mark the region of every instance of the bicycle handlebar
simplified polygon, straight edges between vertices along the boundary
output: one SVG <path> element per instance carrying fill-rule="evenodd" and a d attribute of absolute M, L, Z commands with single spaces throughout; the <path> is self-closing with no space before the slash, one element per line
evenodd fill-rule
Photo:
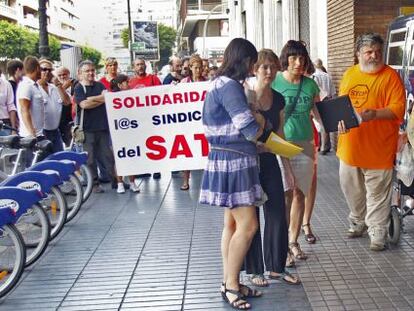
<path fill-rule="evenodd" d="M 0 129 L 6 129 L 14 131 L 18 132 L 16 131 L 18 130 L 6 124 L 1 120 L 0 121 Z"/>

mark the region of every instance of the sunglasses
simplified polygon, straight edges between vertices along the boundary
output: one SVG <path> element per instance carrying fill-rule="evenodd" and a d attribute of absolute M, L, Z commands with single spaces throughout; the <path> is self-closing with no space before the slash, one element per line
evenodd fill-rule
<path fill-rule="evenodd" d="M 39 69 L 43 72 L 47 72 L 45 71 L 49 72 L 52 72 L 53 70 L 54 69 L 43 67 L 42 67 Z"/>

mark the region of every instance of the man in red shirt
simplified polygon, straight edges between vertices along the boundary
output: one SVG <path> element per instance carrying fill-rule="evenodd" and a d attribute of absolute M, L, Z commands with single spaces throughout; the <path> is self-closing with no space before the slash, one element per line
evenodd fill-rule
<path fill-rule="evenodd" d="M 136 58 L 134 62 L 134 69 L 136 76 L 129 80 L 129 87 L 132 89 L 161 85 L 161 81 L 159 79 L 156 75 L 146 73 L 146 66 L 144 58 Z M 158 179 L 161 177 L 161 173 L 154 173 L 153 176 L 154 179 Z M 141 174 L 136 176 L 137 178 L 144 177 L 148 177 L 152 174 Z"/>
<path fill-rule="evenodd" d="M 136 76 L 129 81 L 129 85 L 131 89 L 152 86 L 161 85 L 161 82 L 157 76 L 152 74 L 147 74 L 146 71 L 146 67 L 145 60 L 141 58 L 137 58 L 134 62 L 134 69 Z"/>

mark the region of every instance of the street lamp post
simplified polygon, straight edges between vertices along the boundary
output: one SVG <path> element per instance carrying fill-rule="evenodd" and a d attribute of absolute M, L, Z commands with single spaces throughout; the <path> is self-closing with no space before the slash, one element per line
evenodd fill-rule
<path fill-rule="evenodd" d="M 205 40 L 207 32 L 207 28 L 208 22 L 212 13 L 219 8 L 223 7 L 226 4 L 224 3 L 217 5 L 210 10 L 208 15 L 204 23 L 203 32 L 203 57 L 205 58 L 209 57 L 208 56 L 206 52 L 206 49 Z"/>
<path fill-rule="evenodd" d="M 40 0 L 38 1 L 39 5 L 39 53 L 41 57 L 41 58 L 45 58 L 49 57 L 50 51 L 48 39 L 47 23 L 46 6 L 46 0 Z"/>
<path fill-rule="evenodd" d="M 127 0 L 127 8 L 128 18 L 129 36 L 129 44 L 130 60 L 131 66 L 132 68 L 133 58 L 133 54 L 132 45 L 131 47 L 133 36 L 132 38 L 133 33 L 132 28 L 131 13 L 130 4 L 130 0 Z"/>

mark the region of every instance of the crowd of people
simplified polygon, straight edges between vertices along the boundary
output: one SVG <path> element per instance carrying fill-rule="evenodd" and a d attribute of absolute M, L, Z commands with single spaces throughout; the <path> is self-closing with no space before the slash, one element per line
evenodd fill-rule
<path fill-rule="evenodd" d="M 390 208 L 392 173 L 399 135 L 399 128 L 405 112 L 405 91 L 399 75 L 383 62 L 384 41 L 378 34 L 366 33 L 356 40 L 355 53 L 358 63 L 346 71 L 340 84 L 338 95 L 348 95 L 361 120 L 359 127 L 348 129 L 343 121 L 338 122 L 338 133 L 326 133 L 317 108 L 319 101 L 336 97 L 336 90 L 320 59 L 312 61 L 303 41 L 289 40 L 284 46 L 279 57 L 270 49 L 257 50 L 247 39 L 234 38 L 226 48 L 220 68 L 210 67 L 208 61 L 195 54 L 187 58 L 172 57 L 169 64 L 171 70 L 162 81 L 157 75 L 148 73 L 145 60 L 137 57 L 133 64 L 135 75 L 131 78 L 119 72 L 117 59 L 111 57 L 106 59 L 104 76 L 97 82 L 94 62 L 87 60 L 80 62 L 76 79 L 71 79 L 69 69 L 61 67 L 55 69 L 50 61 L 29 56 L 22 61 L 11 60 L 7 67 L 9 82 L 0 79 L 0 119 L 17 130 L 21 136 L 44 137 L 52 141 L 55 152 L 71 143 L 71 120 L 81 126 L 84 134 L 81 144 L 88 153 L 88 163 L 93 173 L 95 194 L 102 192 L 101 179 L 113 181 L 118 193 L 125 193 L 125 177 L 117 176 L 105 107 L 104 93 L 169 84 L 211 81 L 203 108 L 202 121 L 210 147 L 207 165 L 203 173 L 199 203 L 224 207 L 224 225 L 221 242 L 223 277 L 220 291 L 224 300 L 236 309 L 244 310 L 252 308 L 247 299 L 261 296 L 263 292 L 240 283 L 240 271 L 245 270 L 252 285 L 262 287 L 269 285 L 268 279 L 278 279 L 292 285 L 300 284 L 301 280 L 286 269 L 307 258 L 298 241 L 302 230 L 305 243 L 312 244 L 318 242 L 310 224 L 316 195 L 318 149 L 323 156 L 331 150 L 337 151 L 340 162 L 339 174 L 340 184 L 350 210 L 348 238 L 359 238 L 368 230 L 371 251 L 385 250 Z M 272 132 L 303 149 L 300 154 L 290 159 L 276 155 L 264 144 Z M 126 176 L 132 191 L 139 192 L 139 178 L 144 176 Z M 190 171 L 183 171 L 182 191 L 190 189 Z M 263 238 L 259 226 L 259 207 L 263 207 L 264 219 Z M 161 173 L 153 173 L 153 179 L 161 178 Z M 4 130 L 0 134 L 7 135 L 9 131 Z"/>
<path fill-rule="evenodd" d="M 112 92 L 166 84 L 186 83 L 196 81 L 206 81 L 212 79 L 217 67 L 210 67 L 208 61 L 197 55 L 189 57 L 180 58 L 175 56 L 171 58 L 169 63 L 170 71 L 161 81 L 158 75 L 147 73 L 147 64 L 144 59 L 136 58 L 133 64 L 134 76 L 130 77 L 119 72 L 117 59 L 109 56 L 105 61 L 105 74 L 98 80 L 96 74 L 95 64 L 87 59 L 79 63 L 76 79 L 72 79 L 70 70 L 65 67 L 57 67 L 49 60 L 28 56 L 23 61 L 17 60 L 10 60 L 7 65 L 8 80 L 0 78 L 0 119 L 6 124 L 17 130 L 20 136 L 34 136 L 39 140 L 44 139 L 50 140 L 53 145 L 53 152 L 61 151 L 72 144 L 72 123 L 80 125 L 85 139 L 78 143 L 82 149 L 88 152 L 88 162 L 94 178 L 94 193 L 100 193 L 104 192 L 101 182 L 111 182 L 117 193 L 125 193 L 127 187 L 134 192 L 139 192 L 139 178 L 152 176 L 148 174 L 129 176 L 127 184 L 122 175 L 117 177 L 103 93 L 107 91 Z M 190 172 L 185 170 L 181 190 L 189 190 Z M 14 132 L 9 130 L 1 130 L 0 135 L 8 135 Z M 152 178 L 157 179 L 161 178 L 161 173 L 154 173 Z M 28 153 L 26 162 L 29 166 L 32 158 Z"/>
<path fill-rule="evenodd" d="M 336 97 L 334 88 L 319 59 L 313 66 L 304 42 L 291 40 L 286 43 L 281 52 L 279 60 L 273 51 L 265 49 L 257 52 L 255 47 L 247 40 L 239 38 L 231 41 L 225 51 L 223 63 L 212 82 L 203 107 L 203 123 L 210 148 L 207 166 L 203 174 L 200 195 L 200 203 L 224 207 L 224 224 L 221 243 L 223 266 L 223 280 L 221 286 L 221 294 L 224 300 L 234 308 L 241 310 L 250 309 L 249 298 L 260 297 L 263 293 L 240 282 L 240 271 L 245 270 L 250 275 L 250 282 L 257 286 L 268 286 L 268 279 L 280 279 L 292 285 L 300 284 L 300 280 L 285 269 L 308 257 L 298 243 L 299 233 L 303 229 L 305 241 L 311 244 L 317 241 L 310 224 L 316 194 L 317 142 L 314 123 L 318 124 L 322 135 L 321 154 L 326 154 L 337 139 L 325 132 L 317 108 L 320 99 Z M 360 36 L 357 41 L 355 51 L 359 63 L 346 71 L 340 84 L 339 95 L 348 95 L 361 121 L 359 127 L 347 129 L 344 120 L 338 121 L 338 134 L 339 138 L 337 154 L 340 160 L 339 174 L 341 187 L 350 209 L 350 227 L 347 233 L 348 238 L 359 238 L 368 230 L 371 251 L 380 251 L 386 249 L 387 225 L 389 221 L 392 173 L 400 127 L 405 111 L 405 90 L 398 73 L 383 63 L 384 40 L 378 34 L 368 33 Z M 304 149 L 302 153 L 289 160 L 283 157 L 279 159 L 264 144 L 272 131 Z M 263 206 L 264 218 L 263 251 L 259 225 L 259 206 Z"/>

